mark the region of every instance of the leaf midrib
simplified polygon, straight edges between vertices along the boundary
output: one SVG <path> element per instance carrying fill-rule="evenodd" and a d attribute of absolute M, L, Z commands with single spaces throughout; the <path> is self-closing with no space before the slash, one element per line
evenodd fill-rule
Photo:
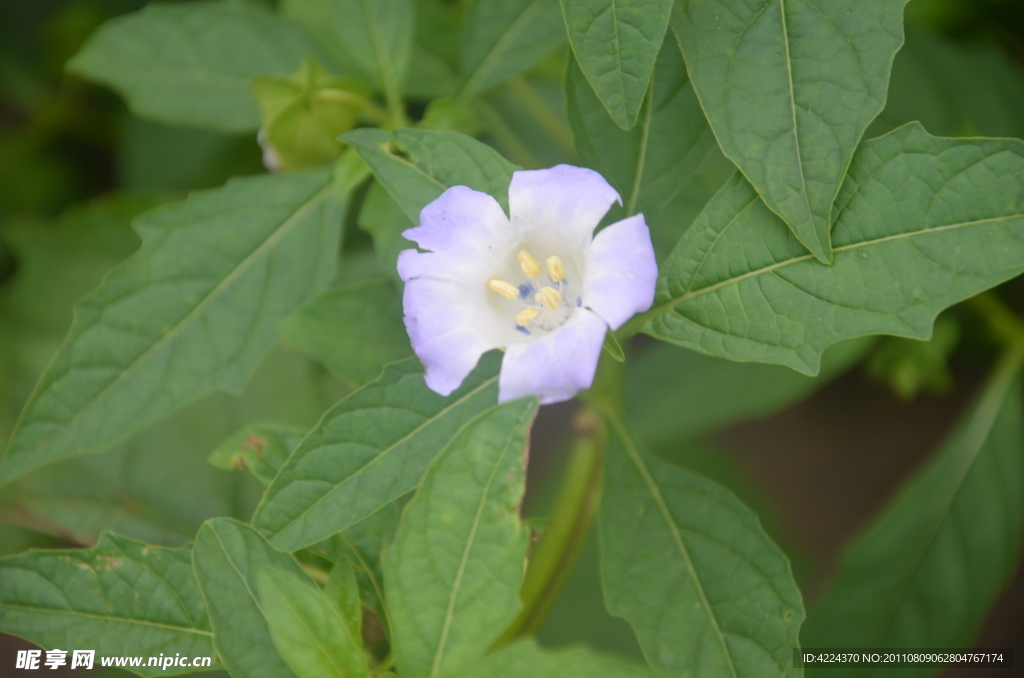
<path fill-rule="evenodd" d="M 422 422 L 409 433 L 383 450 L 376 456 L 361 467 L 357 469 L 342 482 L 336 485 L 284 526 L 275 532 L 271 540 L 272 542 L 302 519 L 340 488 L 347 484 L 427 427 L 439 420 L 454 409 L 497 381 L 498 375 L 482 381 L 478 386 Z M 453 434 L 452 439 L 458 436 L 470 422 L 468 422 Z M 265 505 L 261 505 L 257 512 L 257 517 L 269 503 L 269 499 Z"/>
<path fill-rule="evenodd" d="M 400 106 L 402 101 L 397 77 L 388 50 L 388 46 L 380 23 L 380 19 L 374 6 L 372 0 L 361 0 L 364 15 L 367 19 L 371 41 L 378 62 L 378 66 L 388 102 L 391 107 Z"/>
<path fill-rule="evenodd" d="M 153 621 L 93 613 L 71 610 L 29 606 L 6 602 L 0 604 L 0 608 L 5 608 L 31 612 L 65 615 L 95 619 L 108 622 L 114 622 L 146 626 L 212 638 L 213 632 L 191 627 L 177 626 Z"/>
<path fill-rule="evenodd" d="M 635 213 L 640 194 L 646 167 L 650 130 L 653 114 L 655 90 L 655 79 L 652 73 L 646 96 L 646 108 L 641 126 L 641 137 L 638 150 L 637 165 L 631 190 L 626 207 L 626 216 L 631 218 Z"/>
<path fill-rule="evenodd" d="M 517 438 L 523 418 L 521 414 L 512 430 L 512 434 L 508 436 L 501 453 L 497 458 L 481 494 L 470 531 L 449 596 L 448 604 L 442 626 L 441 634 L 431 670 L 430 678 L 435 678 L 439 673 L 446 648 L 447 639 L 454 614 L 454 609 L 470 554 L 474 545 L 476 533 L 495 478 L 512 444 L 513 440 Z M 497 410 L 497 406 L 492 408 L 474 419 L 478 421 L 488 414 Z"/>
<path fill-rule="evenodd" d="M 239 263 L 179 321 L 167 332 L 122 370 L 107 385 L 53 432 L 37 443 L 36 448 L 44 447 L 55 436 L 81 421 L 83 414 L 97 405 L 108 393 L 154 353 L 171 341 L 175 341 L 186 329 L 202 317 L 203 313 L 248 271 L 254 264 L 292 232 L 319 203 L 330 193 L 331 183 L 326 185 L 309 198 L 288 218 Z M 41 385 L 25 406 L 24 415 L 20 418 L 13 434 L 6 458 L 11 458 L 12 453 L 22 451 L 13 444 L 18 441 L 18 435 L 25 421 L 25 417 L 51 384 Z M 84 449 L 94 449 L 104 443 L 94 443 Z M 1 465 L 4 458 L 0 458 Z"/>
<path fill-rule="evenodd" d="M 686 293 L 654 308 L 646 314 L 649 320 L 671 311 L 677 306 L 692 299 L 753 277 L 772 272 L 790 265 L 816 259 L 813 254 L 807 254 L 769 265 L 691 292 Z M 834 248 L 832 252 L 839 253 L 892 241 L 967 227 L 1016 219 L 1024 219 L 1024 214 L 1016 214 L 923 229 L 907 233 L 902 233 Z"/>
<path fill-rule="evenodd" d="M 703 584 L 691 559 L 678 527 L 675 523 L 667 504 L 650 472 L 617 414 L 607 410 L 606 416 L 611 423 L 649 492 L 661 515 L 684 562 L 696 590 L 726 659 L 733 678 L 739 678 L 729 648 L 714 611 L 705 593 Z"/>
<path fill-rule="evenodd" d="M 788 87 L 790 103 L 797 165 L 801 180 L 802 192 L 812 233 L 820 248 L 824 249 L 818 237 L 812 209 L 810 203 L 810 198 L 808 194 L 806 180 L 801 151 L 797 121 L 795 99 L 795 89 L 793 79 L 788 30 L 786 21 L 785 0 L 778 0 L 779 4 L 781 25 L 787 70 Z"/>

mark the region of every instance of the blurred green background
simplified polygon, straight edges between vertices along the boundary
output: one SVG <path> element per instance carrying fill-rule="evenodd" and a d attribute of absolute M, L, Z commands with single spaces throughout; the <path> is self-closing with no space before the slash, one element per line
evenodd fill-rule
<path fill-rule="evenodd" d="M 256 139 L 164 126 L 132 117 L 116 94 L 64 73 L 64 64 L 105 19 L 143 7 L 143 0 L 3 0 L 0 4 L 0 448 L 7 439 L 20 408 L 71 322 L 71 305 L 139 244 L 129 225 L 133 215 L 194 189 L 221 185 L 228 177 L 263 172 Z M 786 551 L 809 601 L 833 574 L 841 548 L 937 447 L 983 377 L 991 350 L 984 333 L 954 310 L 927 349 L 909 354 L 899 345 L 877 345 L 866 361 L 798 405 L 709 434 L 701 443 L 658 443 L 657 453 L 724 483 L 759 513 L 767 530 Z M 0 491 L 0 556 L 37 546 L 69 547 L 90 543 L 103 528 L 162 543 L 186 542 L 205 518 L 218 514 L 247 518 L 260 492 L 250 477 L 211 468 L 204 459 L 213 446 L 243 423 L 268 414 L 309 427 L 346 390 L 321 367 L 283 346 L 266 361 L 242 397 L 211 396 L 108 453 L 64 463 Z M 867 135 L 874 136 L 915 118 L 934 134 L 1024 137 L 1024 0 L 913 0 L 908 6 L 907 44 L 896 59 L 888 106 Z M 602 650 L 640 656 L 629 626 L 604 612 L 598 577 L 594 536 L 540 635 L 550 646 L 584 641 Z M 573 404 L 545 408 L 535 429 L 526 512 L 543 516 L 557 482 Z M 978 647 L 1024 647 L 1024 578 L 1018 576 L 1006 590 L 977 641 Z M 564 159 L 565 153 L 525 130 L 519 156 L 547 165 Z M 557 103 L 560 59 L 550 59 L 536 76 L 537 88 Z M 0 635 L 0 675 L 10 667 L 22 641 Z M 1004 287 L 1002 297 L 1024 311 L 1024 283 Z M 495 94 L 496 107 L 515 109 L 515 94 Z M 349 248 L 368 248 L 368 239 L 354 231 Z M 284 384 L 294 397 L 279 399 Z M 985 675 L 978 670 L 945 675 Z"/>

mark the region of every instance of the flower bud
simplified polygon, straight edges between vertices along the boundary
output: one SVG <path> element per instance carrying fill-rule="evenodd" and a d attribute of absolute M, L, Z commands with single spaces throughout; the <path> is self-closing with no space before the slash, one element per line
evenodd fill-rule
<path fill-rule="evenodd" d="M 331 76 L 312 60 L 307 58 L 296 73 L 286 76 L 267 74 L 254 77 L 250 82 L 250 89 L 259 108 L 262 120 L 260 141 L 266 156 L 276 161 L 274 169 L 293 169 L 318 166 L 331 161 L 339 155 L 343 146 L 337 137 L 356 126 L 361 113 L 369 103 L 369 91 L 361 82 L 352 78 Z"/>

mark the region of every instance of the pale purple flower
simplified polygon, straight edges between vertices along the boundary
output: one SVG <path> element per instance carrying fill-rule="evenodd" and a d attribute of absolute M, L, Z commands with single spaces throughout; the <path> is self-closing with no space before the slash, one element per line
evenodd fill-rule
<path fill-rule="evenodd" d="M 593 235 L 596 226 L 620 195 L 595 171 L 563 164 L 549 169 L 514 172 L 509 191 L 509 219 L 493 197 L 464 186 L 452 186 L 420 212 L 420 225 L 402 234 L 428 252 L 407 249 L 399 255 L 398 272 L 405 283 L 404 300 L 405 323 L 415 352 L 425 367 L 428 387 L 446 396 L 459 386 L 485 352 L 495 348 L 505 349 L 499 380 L 499 403 L 533 394 L 545 404 L 566 400 L 591 386 L 608 326 L 614 331 L 636 313 L 647 310 L 653 302 L 657 269 L 649 232 L 642 213 L 622 220 Z"/>

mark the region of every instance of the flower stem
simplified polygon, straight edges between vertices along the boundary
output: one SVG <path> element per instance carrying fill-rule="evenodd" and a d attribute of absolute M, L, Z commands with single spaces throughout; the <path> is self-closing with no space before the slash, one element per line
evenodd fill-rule
<path fill-rule="evenodd" d="M 600 499 L 606 441 L 606 434 L 600 419 L 594 411 L 585 407 L 573 418 L 577 436 L 570 449 L 570 454 L 557 501 L 548 527 L 530 559 L 520 594 L 524 606 L 519 615 L 493 645 L 493 650 L 503 647 L 524 636 L 536 634 L 559 594 L 581 551 L 598 508 Z"/>
<path fill-rule="evenodd" d="M 508 89 L 515 94 L 537 122 L 573 161 L 578 160 L 573 139 L 572 131 L 566 123 L 556 115 L 524 76 L 518 75 L 508 80 Z"/>
<path fill-rule="evenodd" d="M 1015 342 L 1024 342 L 1024 322 L 992 292 L 985 292 L 969 299 L 967 303 L 975 312 L 985 320 L 994 335 L 1002 341 Z"/>

